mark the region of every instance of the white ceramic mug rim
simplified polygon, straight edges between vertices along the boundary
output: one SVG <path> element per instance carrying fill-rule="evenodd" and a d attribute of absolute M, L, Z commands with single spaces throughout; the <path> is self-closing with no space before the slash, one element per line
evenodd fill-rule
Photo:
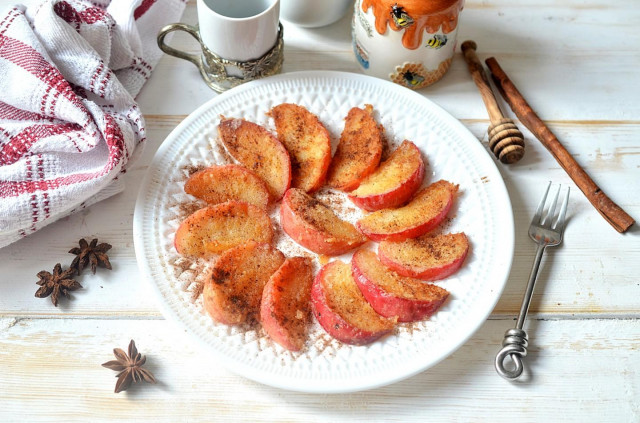
<path fill-rule="evenodd" d="M 263 11 L 258 14 L 252 16 L 240 18 L 229 17 L 221 14 L 217 12 L 210 7 L 206 4 L 205 0 L 199 0 L 206 7 L 208 11 L 221 18 L 226 20 L 237 21 L 246 21 L 258 18 L 272 11 L 275 6 L 279 3 L 279 0 L 270 0 L 271 2 L 270 6 Z"/>

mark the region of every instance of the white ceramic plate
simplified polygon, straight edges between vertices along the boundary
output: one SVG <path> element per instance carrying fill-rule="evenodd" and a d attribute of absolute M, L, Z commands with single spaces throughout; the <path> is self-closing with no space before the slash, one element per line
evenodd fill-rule
<path fill-rule="evenodd" d="M 136 205 L 134 220 L 134 237 L 136 254 L 140 270 L 157 294 L 164 314 L 205 344 L 215 359 L 203 357 L 208 363 L 224 364 L 231 370 L 261 383 L 296 391 L 331 393 L 363 390 L 389 384 L 425 370 L 448 356 L 465 342 L 487 318 L 497 301 L 508 277 L 513 256 L 514 236 L 512 210 L 507 191 L 493 160 L 480 143 L 460 122 L 421 95 L 389 82 L 361 75 L 336 72 L 306 72 L 285 74 L 246 84 L 216 97 L 196 110 L 172 131 L 157 152 L 145 178 Z M 428 321 L 401 326 L 391 335 L 368 346 L 349 346 L 330 339 L 315 322 L 308 346 L 303 353 L 289 353 L 271 341 L 261 331 L 241 329 L 214 323 L 203 310 L 201 298 L 194 302 L 189 290 L 200 269 L 193 263 L 182 261 L 173 248 L 174 231 L 187 213 L 183 204 L 190 200 L 182 189 L 190 166 L 219 163 L 225 159 L 215 147 L 219 115 L 244 118 L 273 128 L 265 112 L 283 102 L 297 103 L 316 113 L 334 138 L 334 149 L 349 108 L 369 103 L 373 105 L 390 142 L 396 145 L 404 139 L 413 140 L 428 160 L 426 182 L 444 179 L 460 184 L 459 196 L 446 229 L 452 232 L 464 231 L 471 241 L 470 253 L 462 269 L 453 276 L 437 284 L 451 291 L 450 300 Z M 282 234 L 277 244 L 287 255 L 302 251 Z M 357 213 L 347 208 L 340 213 L 352 219 Z"/>

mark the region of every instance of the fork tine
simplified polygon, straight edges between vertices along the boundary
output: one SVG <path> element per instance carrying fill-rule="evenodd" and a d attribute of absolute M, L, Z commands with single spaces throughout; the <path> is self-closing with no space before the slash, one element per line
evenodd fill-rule
<path fill-rule="evenodd" d="M 549 189 L 551 185 L 551 181 L 549 181 L 549 183 L 543 196 L 539 204 L 535 214 L 532 220 L 532 222 L 539 223 L 541 220 L 544 207 Z"/>
<path fill-rule="evenodd" d="M 553 226 L 554 231 L 556 229 L 563 232 L 568 203 L 570 192 L 570 188 L 568 185 L 566 195 L 565 197 L 559 213 L 559 217 Z"/>
<path fill-rule="evenodd" d="M 553 220 L 555 215 L 555 211 L 558 200 L 559 194 L 561 189 L 561 185 L 558 185 L 558 189 L 556 190 L 555 195 L 553 200 L 550 204 L 548 212 L 545 216 L 544 221 L 540 223 L 543 224 L 548 222 L 548 225 L 551 226 Z"/>

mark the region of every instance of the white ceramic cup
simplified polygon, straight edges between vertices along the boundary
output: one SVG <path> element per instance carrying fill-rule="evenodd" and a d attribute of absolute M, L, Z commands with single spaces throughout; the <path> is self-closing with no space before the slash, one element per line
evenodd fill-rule
<path fill-rule="evenodd" d="M 197 0 L 198 28 L 182 23 L 174 23 L 162 28 L 158 35 L 158 45 L 167 54 L 190 61 L 198 67 L 202 76 L 210 87 L 220 92 L 239 83 L 278 72 L 282 63 L 281 35 L 279 22 L 280 0 Z M 173 31 L 185 31 L 198 40 L 203 50 L 201 55 L 190 54 L 169 46 L 165 43 L 164 38 Z M 249 63 L 270 53 L 278 53 L 279 57 L 271 57 L 259 65 L 268 67 L 258 69 L 245 66 Z"/>
<path fill-rule="evenodd" d="M 245 61 L 261 57 L 275 45 L 278 33 L 279 14 L 280 0 L 197 0 L 197 9 L 201 42 L 210 50 L 223 58 L 238 61 Z"/>
<path fill-rule="evenodd" d="M 282 18 L 287 21 L 303 27 L 320 27 L 332 24 L 341 18 L 353 5 L 354 0 L 281 0 L 281 10 Z"/>

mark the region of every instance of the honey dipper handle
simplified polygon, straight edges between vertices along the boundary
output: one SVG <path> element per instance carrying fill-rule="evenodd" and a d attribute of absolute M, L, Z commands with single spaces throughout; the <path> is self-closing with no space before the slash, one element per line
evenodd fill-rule
<path fill-rule="evenodd" d="M 502 112 L 499 107 L 498 103 L 490 86 L 488 78 L 476 53 L 477 45 L 473 40 L 468 40 L 462 43 L 461 48 L 464 57 L 467 64 L 473 80 L 477 86 L 479 90 L 489 115 L 491 122 L 494 123 L 504 117 Z"/>
<path fill-rule="evenodd" d="M 635 223 L 634 219 L 608 197 L 596 184 L 565 148 L 551 131 L 533 110 L 520 93 L 516 87 L 499 65 L 494 57 L 485 60 L 498 89 L 520 120 L 550 152 L 589 200 L 596 209 L 618 232 L 623 233 Z"/>

